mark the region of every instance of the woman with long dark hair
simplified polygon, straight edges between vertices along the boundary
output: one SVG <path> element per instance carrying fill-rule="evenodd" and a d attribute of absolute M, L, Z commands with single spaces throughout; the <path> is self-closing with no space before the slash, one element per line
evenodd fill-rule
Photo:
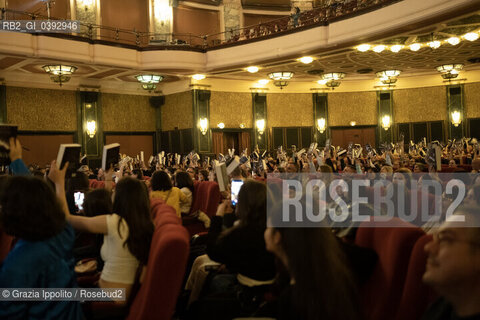
<path fill-rule="evenodd" d="M 165 201 L 169 205 L 173 207 L 176 211 L 178 217 L 181 218 L 181 213 L 180 209 L 181 205 L 188 204 L 188 200 L 184 193 L 178 188 L 173 186 L 172 181 L 170 177 L 167 172 L 163 171 L 156 171 L 152 176 L 151 180 L 150 180 L 152 191 L 150 194 L 150 198 L 159 198 Z"/>
<path fill-rule="evenodd" d="M 65 169 L 59 171 L 54 160 L 48 177 L 55 183 L 57 194 L 61 201 L 66 218 L 72 225 L 76 229 L 83 231 L 100 234 L 104 234 L 104 242 L 100 252 L 105 264 L 100 277 L 99 286 L 103 288 L 125 288 L 127 299 L 136 280 L 136 276 L 147 264 L 151 241 L 154 230 L 154 225 L 150 216 L 150 203 L 146 186 L 139 180 L 127 177 L 121 179 L 116 186 L 113 207 L 114 214 L 91 217 L 70 215 L 65 199 L 64 181 L 65 177 Z"/>
<path fill-rule="evenodd" d="M 265 232 L 265 240 L 267 249 L 275 254 L 288 272 L 291 281 L 282 292 L 279 298 L 277 320 L 292 319 L 312 320 L 325 319 L 348 320 L 359 319 L 355 281 L 347 265 L 346 258 L 330 228 L 315 227 L 317 228 L 267 228 Z"/>
<path fill-rule="evenodd" d="M 189 215 L 193 197 L 194 187 L 194 183 L 191 177 L 187 172 L 183 171 L 177 171 L 174 177 L 175 181 L 175 186 L 180 189 L 180 191 L 184 194 L 187 199 L 187 201 L 180 203 L 180 211 L 182 215 Z"/>

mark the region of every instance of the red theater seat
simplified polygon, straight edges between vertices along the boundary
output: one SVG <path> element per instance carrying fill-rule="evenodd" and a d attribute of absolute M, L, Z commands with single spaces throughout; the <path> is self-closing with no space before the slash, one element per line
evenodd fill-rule
<path fill-rule="evenodd" d="M 203 181 L 201 182 L 195 182 L 191 209 L 189 213 L 193 213 L 199 210 L 204 212 L 210 217 L 215 216 L 219 202 L 220 202 L 221 198 L 219 187 L 217 182 L 209 181 Z M 202 222 L 197 220 L 190 222 L 188 218 L 184 220 L 184 224 L 192 237 L 195 234 L 207 231 Z"/>
<path fill-rule="evenodd" d="M 188 233 L 182 225 L 173 208 L 161 202 L 155 201 L 152 205 L 152 217 L 154 217 L 155 229 L 151 245 L 146 275 L 139 291 L 132 304 L 127 320 L 145 319 L 168 320 L 172 319 L 176 303 L 181 287 L 188 258 L 190 237 Z"/>
<path fill-rule="evenodd" d="M 434 302 L 435 296 L 433 290 L 422 282 L 422 278 L 425 271 L 427 256 L 424 248 L 426 244 L 432 240 L 432 236 L 425 234 L 417 240 L 413 249 L 410 259 L 404 287 L 400 304 L 396 318 L 397 320 L 410 319 L 420 319 L 430 303 Z"/>
<path fill-rule="evenodd" d="M 388 224 L 375 222 L 366 222 L 362 223 L 356 234 L 355 244 L 359 246 L 374 249 L 378 255 L 378 262 L 370 279 L 360 290 L 361 296 L 361 304 L 363 307 L 364 318 L 371 320 L 377 320 L 394 319 L 399 309 L 405 282 L 409 266 L 409 262 L 413 247 L 418 240 L 424 233 L 421 229 L 395 218 L 394 221 Z"/>

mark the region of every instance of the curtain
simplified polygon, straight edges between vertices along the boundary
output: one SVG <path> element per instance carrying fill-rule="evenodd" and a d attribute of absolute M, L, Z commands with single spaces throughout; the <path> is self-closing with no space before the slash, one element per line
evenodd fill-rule
<path fill-rule="evenodd" d="M 238 154 L 240 154 L 242 153 L 244 149 L 248 149 L 248 153 L 250 153 L 252 152 L 251 145 L 250 133 L 248 132 L 243 132 L 239 133 L 239 147 Z"/>
<path fill-rule="evenodd" d="M 223 153 L 224 144 L 223 137 L 223 132 L 212 132 L 213 151 L 214 154 L 217 155 L 220 153 Z"/>

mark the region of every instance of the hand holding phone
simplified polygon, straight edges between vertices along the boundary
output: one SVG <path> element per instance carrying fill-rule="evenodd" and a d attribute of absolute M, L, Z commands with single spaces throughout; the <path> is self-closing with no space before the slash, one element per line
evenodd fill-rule
<path fill-rule="evenodd" d="M 238 201 L 238 195 L 242 185 L 243 185 L 244 181 L 242 180 L 232 180 L 231 183 L 231 199 L 232 205 L 236 205 Z"/>

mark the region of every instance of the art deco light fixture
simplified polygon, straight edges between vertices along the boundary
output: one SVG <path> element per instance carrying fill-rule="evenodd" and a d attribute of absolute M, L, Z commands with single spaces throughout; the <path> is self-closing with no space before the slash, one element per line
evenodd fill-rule
<path fill-rule="evenodd" d="M 208 130 L 208 119 L 206 118 L 200 118 L 199 123 L 199 128 L 202 134 L 202 135 L 206 135 L 206 134 Z"/>
<path fill-rule="evenodd" d="M 225 124 L 222 122 L 221 122 L 217 124 L 217 127 L 220 129 L 224 129 L 225 128 Z"/>
<path fill-rule="evenodd" d="M 459 111 L 455 111 L 451 113 L 451 121 L 454 126 L 457 127 L 461 124 L 461 115 Z"/>
<path fill-rule="evenodd" d="M 317 120 L 317 128 L 321 134 L 322 133 L 326 130 L 326 122 L 325 118 L 320 118 L 318 119 Z"/>
<path fill-rule="evenodd" d="M 71 76 L 77 69 L 77 67 L 69 65 L 64 65 L 58 64 L 60 65 L 45 65 L 41 68 L 46 72 L 50 74 L 50 76 L 51 80 L 56 83 L 59 83 L 60 86 L 64 83 L 68 82 L 70 80 Z"/>
<path fill-rule="evenodd" d="M 261 135 L 264 133 L 265 127 L 265 121 L 264 119 L 260 119 L 256 121 L 256 125 L 258 133 Z"/>
<path fill-rule="evenodd" d="M 331 73 L 326 73 L 322 74 L 322 80 L 318 80 L 317 83 L 325 85 L 330 88 L 334 88 L 340 86 L 341 82 L 339 81 L 344 78 L 346 74 L 342 72 L 329 72 Z"/>
<path fill-rule="evenodd" d="M 275 81 L 273 82 L 275 86 L 280 87 L 280 89 L 288 85 L 288 80 L 289 80 L 293 77 L 294 73 L 289 71 L 282 71 L 278 72 L 273 72 L 269 74 L 268 75 L 269 78 Z"/>
<path fill-rule="evenodd" d="M 462 64 L 447 64 L 436 67 L 437 71 L 442 73 L 442 78 L 449 80 L 457 78 L 460 70 L 462 70 L 464 65 Z"/>
<path fill-rule="evenodd" d="M 89 121 L 87 121 L 86 126 L 86 132 L 89 137 L 92 138 L 95 136 L 96 132 L 96 122 L 93 120 Z"/>
<path fill-rule="evenodd" d="M 384 85 L 392 85 L 396 83 L 398 79 L 396 78 L 400 75 L 401 71 L 399 70 L 394 69 L 390 70 L 385 70 L 377 72 L 376 75 Z"/>
<path fill-rule="evenodd" d="M 388 115 L 384 115 L 386 116 L 383 116 L 381 120 L 382 124 L 382 128 L 385 130 L 388 130 L 390 128 L 391 124 L 391 117 Z"/>

